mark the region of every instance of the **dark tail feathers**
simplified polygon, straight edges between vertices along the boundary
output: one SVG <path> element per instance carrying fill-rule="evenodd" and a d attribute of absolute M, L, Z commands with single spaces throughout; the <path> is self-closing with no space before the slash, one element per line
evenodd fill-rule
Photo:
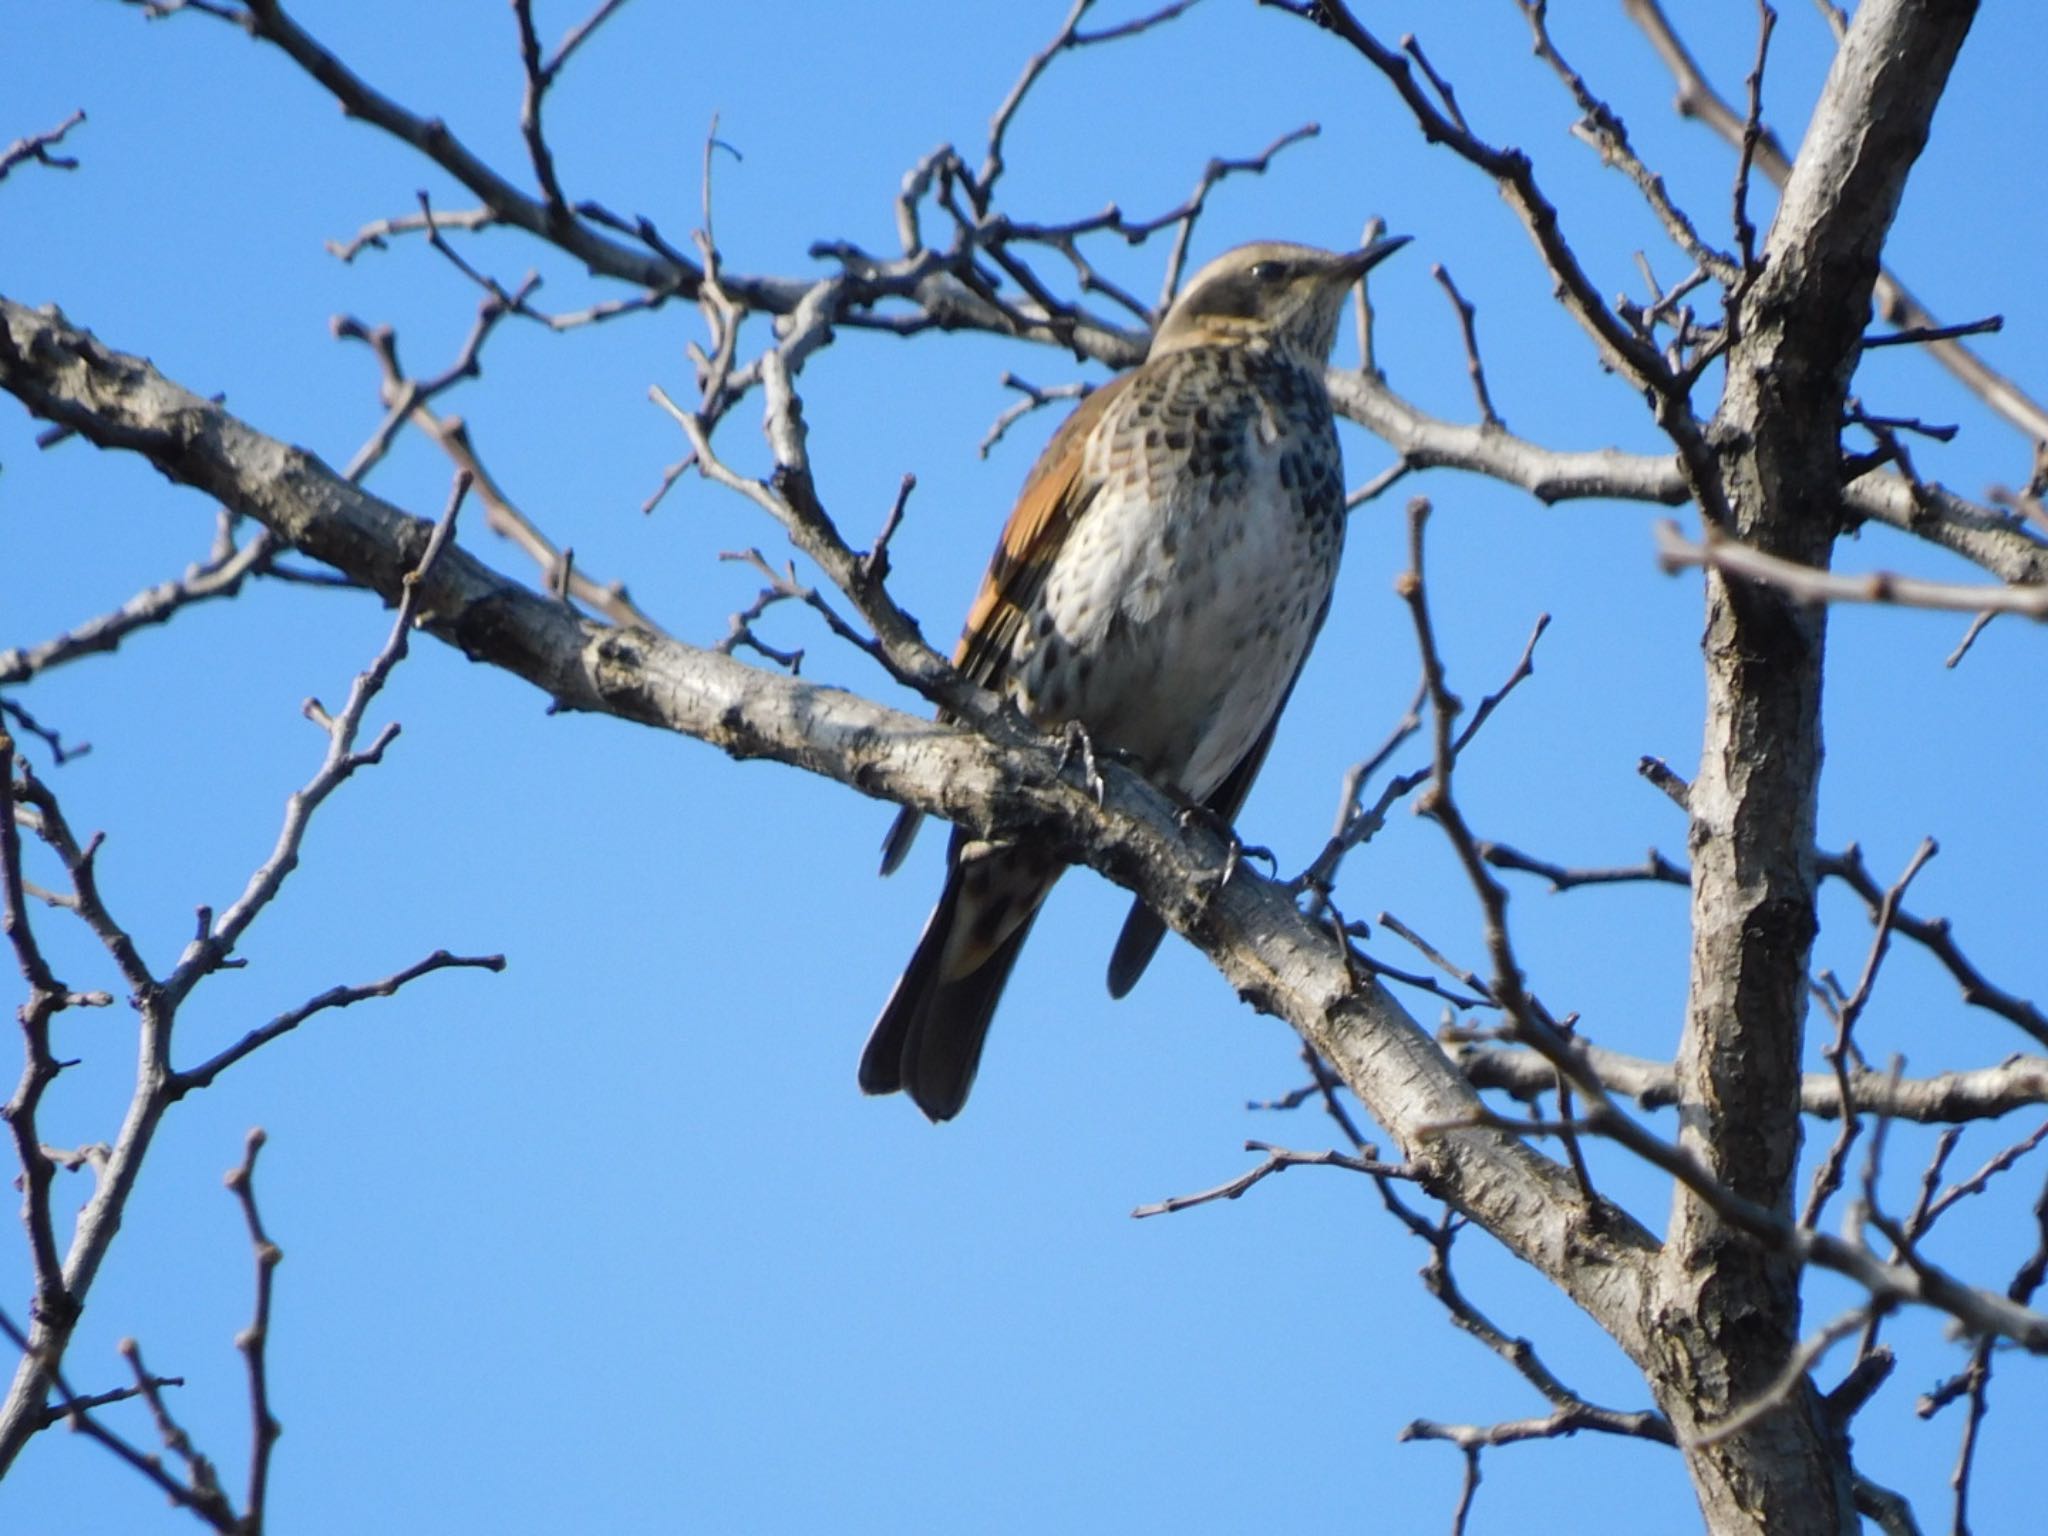
<path fill-rule="evenodd" d="M 956 862 L 914 954 L 875 1024 L 860 1061 L 859 1086 L 869 1095 L 905 1091 L 929 1119 L 938 1123 L 956 1116 L 971 1090 L 995 1008 L 1036 915 L 1035 908 L 977 969 L 951 980 L 942 979 L 938 969 L 961 902 L 963 876 Z"/>
<path fill-rule="evenodd" d="M 1141 899 L 1134 902 L 1113 951 L 1108 970 L 1108 988 L 1112 998 L 1121 999 L 1131 991 L 1151 961 L 1166 933 L 1166 925 Z"/>

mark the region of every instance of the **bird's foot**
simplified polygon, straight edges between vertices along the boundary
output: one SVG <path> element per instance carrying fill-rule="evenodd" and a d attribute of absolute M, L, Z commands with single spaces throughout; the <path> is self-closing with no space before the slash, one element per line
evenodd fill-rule
<path fill-rule="evenodd" d="M 1226 862 L 1218 887 L 1228 883 L 1243 860 L 1248 858 L 1263 861 L 1271 873 L 1277 876 L 1277 859 L 1271 850 L 1263 846 L 1246 844 L 1228 821 L 1207 804 L 1183 800 L 1175 818 L 1184 835 L 1198 826 L 1211 832 L 1226 844 Z"/>
<path fill-rule="evenodd" d="M 1083 783 L 1099 808 L 1106 801 L 1106 783 L 1099 770 L 1094 743 L 1085 726 L 1079 721 L 1070 719 L 1062 725 L 1058 770 L 1063 774 L 1077 759 L 1081 765 Z"/>

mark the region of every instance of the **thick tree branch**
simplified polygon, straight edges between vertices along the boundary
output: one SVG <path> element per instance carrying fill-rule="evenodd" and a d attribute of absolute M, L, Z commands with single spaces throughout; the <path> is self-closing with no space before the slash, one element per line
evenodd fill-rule
<path fill-rule="evenodd" d="M 566 708 L 603 712 L 691 735 L 738 757 L 771 757 L 999 836 L 1026 831 L 1143 895 L 1168 922 L 1203 949 L 1248 1002 L 1284 1017 L 1327 1058 L 1396 1140 L 1427 1188 L 1492 1231 L 1625 1342 L 1640 1337 L 1638 1280 L 1649 1262 L 1651 1238 L 1621 1211 L 1586 1201 L 1567 1172 L 1511 1136 L 1480 1124 L 1481 1102 L 1435 1044 L 1379 987 L 1358 980 L 1323 927 L 1298 914 L 1285 888 L 1243 872 L 1224 880 L 1230 850 L 1209 830 L 1183 827 L 1176 806 L 1112 764 L 1102 807 L 1037 735 L 990 715 L 985 739 L 879 707 L 837 690 L 765 673 L 708 651 L 584 620 L 450 546 L 418 589 L 420 626 L 461 649 L 533 682 Z M 262 522 L 286 542 L 392 596 L 429 540 L 430 526 L 349 485 L 311 455 L 277 442 L 55 319 L 0 300 L 0 387 L 103 446 L 125 448 Z"/>

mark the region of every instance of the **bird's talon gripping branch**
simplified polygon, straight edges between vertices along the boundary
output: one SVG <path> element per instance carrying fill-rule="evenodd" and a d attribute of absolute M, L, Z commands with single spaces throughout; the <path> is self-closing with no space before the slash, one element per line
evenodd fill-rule
<path fill-rule="evenodd" d="M 1099 769 L 1094 742 L 1087 728 L 1081 721 L 1070 719 L 1062 727 L 1058 768 L 1063 775 L 1077 760 L 1081 766 L 1083 783 L 1099 808 L 1105 804 L 1107 787 Z"/>
<path fill-rule="evenodd" d="M 1271 872 L 1277 875 L 1277 857 L 1265 846 L 1245 844 L 1229 821 L 1211 805 L 1183 800 L 1176 814 L 1176 822 L 1185 836 L 1198 828 L 1206 829 L 1226 845 L 1225 865 L 1216 885 L 1218 889 L 1229 883 L 1243 859 L 1250 858 L 1264 861 Z"/>

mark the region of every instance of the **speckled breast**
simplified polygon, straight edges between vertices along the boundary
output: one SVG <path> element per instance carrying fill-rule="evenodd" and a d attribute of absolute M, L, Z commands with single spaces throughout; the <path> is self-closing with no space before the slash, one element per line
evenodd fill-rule
<path fill-rule="evenodd" d="M 1147 370 L 1096 427 L 1086 446 L 1084 473 L 1096 487 L 1018 632 L 1012 674 L 1021 708 L 1044 724 L 1078 720 L 1098 743 L 1130 754 L 1150 776 L 1196 800 L 1207 796 L 1257 741 L 1283 700 L 1326 612 L 1341 550 L 1344 523 L 1341 455 L 1320 368 L 1270 349 L 1194 348 Z"/>

